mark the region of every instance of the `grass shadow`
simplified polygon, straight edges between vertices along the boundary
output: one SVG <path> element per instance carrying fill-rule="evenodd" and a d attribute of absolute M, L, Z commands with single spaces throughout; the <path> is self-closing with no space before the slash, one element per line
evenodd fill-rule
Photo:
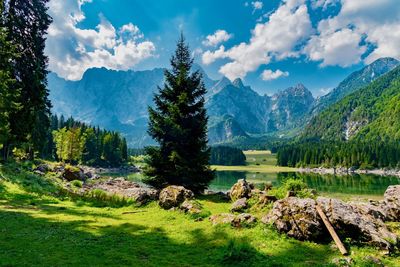
<path fill-rule="evenodd" d="M 127 223 L 116 225 L 105 225 L 94 229 L 86 220 L 65 221 L 61 222 L 42 218 L 38 218 L 26 213 L 0 210 L 0 254 L 0 266 L 137 266 L 294 266 L 287 260 L 290 255 L 302 248 L 305 252 L 299 262 L 310 256 L 322 258 L 328 255 L 308 248 L 303 248 L 296 242 L 289 248 L 284 249 L 276 255 L 268 255 L 261 252 L 246 239 L 230 238 L 224 229 L 217 228 L 210 234 L 198 229 L 191 231 L 189 239 L 178 241 L 162 227 L 149 227 L 142 225 Z M 308 266 L 319 266 L 314 264 Z"/>

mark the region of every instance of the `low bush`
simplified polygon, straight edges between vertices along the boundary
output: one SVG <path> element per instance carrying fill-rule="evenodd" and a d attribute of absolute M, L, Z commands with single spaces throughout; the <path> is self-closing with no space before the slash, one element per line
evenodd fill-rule
<path fill-rule="evenodd" d="M 279 199 L 285 198 L 288 192 L 291 191 L 293 192 L 295 196 L 302 198 L 313 198 L 314 196 L 311 191 L 312 190 L 308 189 L 306 184 L 303 180 L 296 178 L 289 178 L 284 181 L 283 182 L 281 186 L 273 188 L 269 191 L 270 193 L 271 194 L 275 196 Z"/>
<path fill-rule="evenodd" d="M 82 188 L 83 184 L 83 182 L 79 180 L 73 180 L 71 183 L 71 185 L 77 188 Z"/>

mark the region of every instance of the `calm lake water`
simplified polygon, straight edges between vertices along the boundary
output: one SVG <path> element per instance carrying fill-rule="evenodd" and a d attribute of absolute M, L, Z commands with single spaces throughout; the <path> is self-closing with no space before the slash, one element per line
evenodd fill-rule
<path fill-rule="evenodd" d="M 364 175 L 366 174 L 358 175 L 340 176 L 305 173 L 261 173 L 234 171 L 216 171 L 216 177 L 211 183 L 209 189 L 215 191 L 226 191 L 230 189 L 233 184 L 237 182 L 238 179 L 246 178 L 246 180 L 260 186 L 266 182 L 271 182 L 274 186 L 278 186 L 286 179 L 292 177 L 299 178 L 306 182 L 309 188 L 316 189 L 320 194 L 331 195 L 338 194 L 352 196 L 381 197 L 389 185 L 400 184 L 400 178 L 391 176 Z M 140 182 L 143 177 L 139 174 L 130 174 L 127 178 L 134 181 Z M 115 176 L 124 176 L 122 175 L 112 175 Z"/>
<path fill-rule="evenodd" d="M 397 177 L 389 176 L 365 175 L 355 175 L 343 176 L 325 175 L 305 173 L 257 173 L 233 171 L 217 171 L 215 180 L 211 183 L 210 188 L 211 190 L 222 191 L 227 191 L 239 179 L 246 177 L 247 181 L 262 185 L 261 184 L 269 181 L 275 186 L 280 185 L 283 181 L 289 177 L 294 177 L 299 178 L 306 182 L 309 188 L 316 189 L 319 193 L 340 194 L 374 196 L 382 196 L 389 185 L 400 184 L 400 179 Z"/>

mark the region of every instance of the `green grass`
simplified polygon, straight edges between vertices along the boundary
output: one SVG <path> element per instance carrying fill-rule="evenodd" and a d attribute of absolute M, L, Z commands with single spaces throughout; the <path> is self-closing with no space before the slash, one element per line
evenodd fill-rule
<path fill-rule="evenodd" d="M 160 209 L 155 201 L 144 207 L 127 206 L 114 208 L 108 206 L 99 207 L 84 199 L 74 198 L 63 193 L 61 180 L 54 176 L 42 177 L 36 176 L 24 169 L 16 171 L 16 166 L 0 166 L 0 266 L 329 266 L 333 258 L 341 257 L 338 251 L 329 244 L 318 244 L 310 242 L 301 242 L 287 237 L 266 226 L 259 224 L 253 228 L 233 229 L 229 226 L 221 226 L 213 227 L 208 220 L 198 221 L 178 211 L 167 211 Z M 368 255 L 373 255 L 381 259 L 388 266 L 399 266 L 400 260 L 395 257 L 380 256 L 378 251 L 371 248 L 350 246 L 351 256 L 359 266 L 368 266 L 363 258 Z M 203 197 L 197 199 L 205 211 L 214 214 L 229 211 L 230 203 L 226 203 L 215 197 Z M 254 212 L 258 218 L 265 212 Z"/>
<path fill-rule="evenodd" d="M 248 151 L 243 151 L 246 156 L 246 166 L 227 166 L 215 165 L 211 166 L 218 171 L 238 171 L 255 172 L 265 173 L 288 172 L 294 172 L 298 169 L 293 168 L 277 166 L 276 161 L 276 155 L 271 153 L 270 151 L 252 150 Z"/>

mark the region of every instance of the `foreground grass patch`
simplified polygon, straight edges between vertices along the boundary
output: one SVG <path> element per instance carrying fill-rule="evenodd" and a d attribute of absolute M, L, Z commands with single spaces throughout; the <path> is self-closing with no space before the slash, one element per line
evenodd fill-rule
<path fill-rule="evenodd" d="M 341 257 L 337 251 L 328 244 L 318 244 L 310 242 L 301 242 L 287 237 L 266 226 L 259 224 L 253 228 L 234 229 L 229 226 L 212 226 L 208 220 L 199 221 L 179 211 L 166 211 L 158 207 L 157 203 L 153 202 L 144 207 L 126 206 L 113 208 L 108 206 L 102 207 L 93 206 L 90 202 L 58 195 L 56 193 L 46 194 L 41 190 L 24 182 L 27 176 L 19 172 L 18 177 L 10 177 L 11 173 L 3 173 L 0 184 L 0 266 L 330 266 L 333 258 Z M 380 257 L 379 251 L 366 247 L 351 247 L 352 258 L 359 264 L 363 264 L 365 255 L 374 255 L 381 258 L 387 266 L 399 266 L 400 262 L 396 257 Z M 210 215 L 229 211 L 230 203 L 226 203 L 215 197 L 202 196 L 197 200 Z M 53 188 L 51 178 L 48 183 L 42 183 L 45 187 Z M 264 212 L 254 214 L 259 218 Z M 39 180 L 48 178 L 34 177 Z"/>

